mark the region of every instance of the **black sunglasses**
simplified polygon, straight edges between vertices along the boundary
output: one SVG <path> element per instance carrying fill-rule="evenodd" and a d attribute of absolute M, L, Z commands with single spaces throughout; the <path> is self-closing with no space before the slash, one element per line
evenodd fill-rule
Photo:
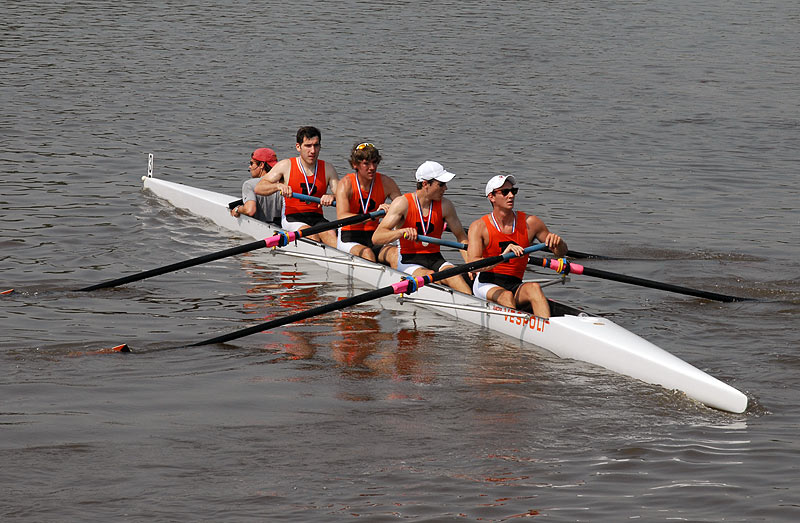
<path fill-rule="evenodd" d="M 511 187 L 513 188 L 509 188 L 497 189 L 492 192 L 495 193 L 500 193 L 504 196 L 506 196 L 510 193 L 514 195 L 518 194 L 519 188 L 515 187 Z"/>

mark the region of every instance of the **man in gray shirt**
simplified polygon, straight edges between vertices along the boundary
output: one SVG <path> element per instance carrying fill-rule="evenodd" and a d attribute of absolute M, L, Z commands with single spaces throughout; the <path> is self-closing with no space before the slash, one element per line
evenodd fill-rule
<path fill-rule="evenodd" d="M 273 166 L 278 162 L 275 152 L 269 148 L 260 148 L 255 150 L 251 156 L 249 167 L 251 178 L 246 180 L 242 186 L 242 203 L 231 208 L 231 215 L 235 217 L 246 215 L 262 221 L 280 226 L 283 202 L 283 198 L 279 192 L 269 196 L 256 195 L 254 189 L 261 177 L 268 173 Z"/>

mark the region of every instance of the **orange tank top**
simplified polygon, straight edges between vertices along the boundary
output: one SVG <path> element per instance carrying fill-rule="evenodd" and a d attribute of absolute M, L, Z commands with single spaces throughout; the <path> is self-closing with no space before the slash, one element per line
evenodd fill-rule
<path fill-rule="evenodd" d="M 295 157 L 291 163 L 289 178 L 287 183 L 293 192 L 317 197 L 321 197 L 326 193 L 327 181 L 325 170 L 325 162 L 321 160 L 317 160 L 317 165 L 315 171 L 310 173 L 305 171 L 300 162 L 300 157 Z M 300 213 L 314 213 L 323 214 L 322 206 L 318 203 L 305 202 L 295 198 L 290 197 L 285 199 L 285 215 Z"/>
<path fill-rule="evenodd" d="M 349 173 L 345 177 L 349 182 L 352 189 L 349 202 L 351 212 L 357 214 L 370 213 L 376 211 L 380 205 L 384 203 L 386 198 L 382 181 L 382 177 L 380 173 L 376 173 L 371 187 L 359 186 L 356 173 Z M 376 219 L 360 223 L 342 227 L 342 230 L 374 231 L 380 222 Z"/>
<path fill-rule="evenodd" d="M 423 218 L 424 210 L 419 207 L 415 192 L 402 195 L 408 200 L 408 211 L 404 222 L 399 227 L 404 228 L 411 227 L 416 229 L 418 234 L 437 238 L 441 238 L 444 227 L 444 220 L 442 212 L 442 201 L 432 201 L 428 211 L 428 215 Z M 436 253 L 440 252 L 440 246 L 437 244 L 432 244 L 424 245 L 420 242 L 414 242 L 401 238 L 400 241 L 400 254 L 431 253 Z"/>
<path fill-rule="evenodd" d="M 499 231 L 495 224 L 491 214 L 483 216 L 482 219 L 489 233 L 489 241 L 482 254 L 483 258 L 494 256 L 501 255 L 509 244 L 516 244 L 524 248 L 530 245 L 528 237 L 528 233 L 526 221 L 527 215 L 517 210 L 514 231 L 510 234 L 506 234 Z M 489 272 L 511 276 L 521 279 L 524 275 L 528 260 L 528 256 L 526 256 L 512 258 L 508 261 L 497 265 L 486 271 Z"/>

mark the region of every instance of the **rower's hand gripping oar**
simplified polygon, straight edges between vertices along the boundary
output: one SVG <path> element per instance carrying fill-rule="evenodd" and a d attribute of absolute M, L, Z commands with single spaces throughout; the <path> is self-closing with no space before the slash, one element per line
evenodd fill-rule
<path fill-rule="evenodd" d="M 299 200 L 312 203 L 317 203 L 321 204 L 321 199 L 317 197 L 300 193 L 293 193 L 291 196 Z M 237 207 L 244 204 L 243 199 L 238 199 L 227 204 L 230 211 Z M 334 200 L 330 206 L 336 207 L 336 201 Z"/>
<path fill-rule="evenodd" d="M 556 271 L 562 274 L 581 274 L 619 282 L 688 295 L 723 302 L 753 301 L 753 298 L 745 298 L 694 289 L 616 273 L 585 267 L 579 264 L 567 261 L 563 258 L 558 259 L 543 258 L 539 259 L 530 259 L 529 264 L 542 266 Z"/>
<path fill-rule="evenodd" d="M 78 291 L 92 291 L 100 289 L 114 287 L 205 263 L 267 247 L 282 247 L 293 241 L 307 236 L 376 218 L 386 213 L 383 209 L 370 213 L 356 215 L 331 222 L 322 223 L 294 232 L 285 232 L 278 233 L 271 237 L 221 251 L 164 266 L 139 273 L 78 289 Z"/>
<path fill-rule="evenodd" d="M 409 294 L 414 292 L 425 285 L 465 273 L 492 266 L 506 261 L 516 256 L 512 251 L 502 255 L 476 260 L 470 263 L 459 265 L 421 277 L 408 277 L 394 284 L 335 302 L 330 303 L 281 318 L 279 318 L 227 334 L 188 345 L 174 348 L 193 347 L 226 342 L 320 315 L 394 294 Z M 523 255 L 546 248 L 545 244 L 541 243 L 524 248 Z"/>
<path fill-rule="evenodd" d="M 313 196 L 300 193 L 292 193 L 292 197 L 302 201 L 321 204 L 321 198 Z M 336 201 L 334 200 L 331 204 L 331 206 L 336 207 Z"/>
<path fill-rule="evenodd" d="M 567 256 L 572 258 L 581 259 L 591 259 L 614 260 L 622 259 L 603 255 L 593 254 L 579 251 L 569 250 L 567 252 Z M 443 245 L 457 248 L 462 249 L 462 247 L 441 243 Z M 446 225 L 444 230 L 452 232 L 450 228 Z M 464 227 L 465 232 L 469 231 L 467 226 Z M 463 249 L 467 249 L 465 243 L 463 248 Z M 547 252 L 552 252 L 548 247 Z M 428 243 L 436 243 L 438 242 L 432 241 Z"/>

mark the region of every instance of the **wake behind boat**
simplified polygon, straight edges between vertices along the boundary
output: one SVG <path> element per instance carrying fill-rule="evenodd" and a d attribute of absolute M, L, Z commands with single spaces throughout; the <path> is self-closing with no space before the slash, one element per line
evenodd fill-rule
<path fill-rule="evenodd" d="M 555 304 L 551 318 L 544 319 L 467 295 L 438 284 L 420 287 L 412 296 L 400 296 L 399 301 L 431 309 L 443 314 L 484 327 L 546 350 L 560 357 L 584 361 L 645 382 L 681 391 L 689 397 L 710 407 L 738 414 L 746 410 L 748 401 L 744 394 L 605 318 L 585 314 L 571 307 Z M 259 239 L 271 236 L 276 227 L 246 216 L 235 218 L 230 215 L 228 204 L 238 198 L 152 177 L 152 167 L 147 176 L 143 177 L 144 187 L 175 206 L 212 221 L 221 227 Z M 373 288 L 379 288 L 398 282 L 406 275 L 381 264 L 373 263 L 311 240 L 300 239 L 274 252 L 310 260 L 326 268 L 356 279 Z"/>

